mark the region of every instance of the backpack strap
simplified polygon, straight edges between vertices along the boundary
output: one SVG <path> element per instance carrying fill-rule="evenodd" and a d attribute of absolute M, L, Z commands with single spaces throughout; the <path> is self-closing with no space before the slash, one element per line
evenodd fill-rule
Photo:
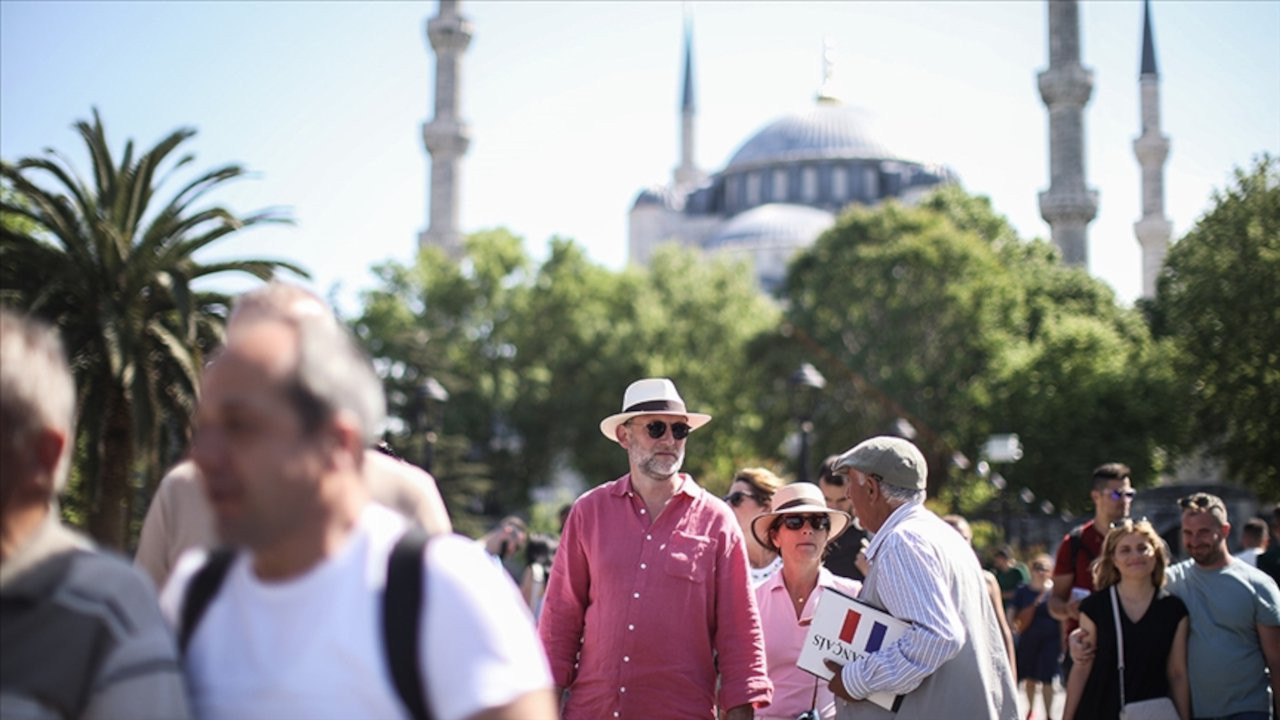
<path fill-rule="evenodd" d="M 429 537 L 423 529 L 414 525 L 397 541 L 388 557 L 386 586 L 382 606 L 382 627 L 384 648 L 394 687 L 402 702 L 415 720 L 426 720 L 431 717 L 427 702 L 427 690 L 421 668 L 419 649 L 420 628 L 425 616 L 425 590 L 424 555 Z"/>
<path fill-rule="evenodd" d="M 231 547 L 221 547 L 210 552 L 205 563 L 189 582 L 185 591 L 180 612 L 181 622 L 178 635 L 179 653 L 184 654 L 199 622 L 212 600 L 216 596 L 237 552 Z"/>

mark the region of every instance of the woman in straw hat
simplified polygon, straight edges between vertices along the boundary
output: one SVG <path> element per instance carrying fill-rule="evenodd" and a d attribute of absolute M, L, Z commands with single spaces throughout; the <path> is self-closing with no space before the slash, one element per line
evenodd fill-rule
<path fill-rule="evenodd" d="M 830 588 L 855 597 L 861 588 L 861 582 L 835 575 L 822 566 L 822 559 L 831 541 L 838 537 L 850 524 L 851 516 L 843 511 L 829 509 L 819 488 L 811 483 L 795 483 L 781 488 L 773 495 L 771 510 L 752 519 L 751 532 L 758 542 L 781 556 L 782 569 L 755 589 L 764 634 L 767 665 L 774 688 L 772 704 L 757 719 L 795 720 L 799 716 L 815 718 L 834 718 L 834 697 L 825 683 L 795 666 L 808 628 L 824 590 Z"/>

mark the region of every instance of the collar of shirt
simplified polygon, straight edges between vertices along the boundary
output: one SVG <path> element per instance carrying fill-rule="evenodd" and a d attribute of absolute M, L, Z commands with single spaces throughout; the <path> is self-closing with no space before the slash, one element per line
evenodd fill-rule
<path fill-rule="evenodd" d="M 874 535 L 865 553 L 868 563 L 874 562 L 875 558 L 888 535 L 899 525 L 921 512 L 928 512 L 922 502 L 912 501 L 903 504 L 893 510 L 883 525 Z"/>
<path fill-rule="evenodd" d="M 638 494 L 634 489 L 631 480 L 631 475 L 628 473 L 617 480 L 609 491 L 612 495 L 620 497 L 633 493 Z M 680 473 L 677 477 L 679 483 L 673 495 L 686 495 L 692 497 L 696 496 L 696 484 L 692 483 L 692 477 L 684 473 Z"/>

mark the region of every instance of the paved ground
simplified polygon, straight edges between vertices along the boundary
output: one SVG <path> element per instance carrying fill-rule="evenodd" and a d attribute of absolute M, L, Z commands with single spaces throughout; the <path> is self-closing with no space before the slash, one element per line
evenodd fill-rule
<path fill-rule="evenodd" d="M 1052 706 L 1050 713 L 1046 716 L 1041 695 L 1037 692 L 1034 714 L 1035 720 L 1061 720 L 1065 701 L 1065 692 L 1060 682 L 1055 682 L 1055 691 Z M 1028 708 L 1026 694 L 1021 683 L 1018 688 L 1019 713 L 1021 718 L 1028 718 Z"/>

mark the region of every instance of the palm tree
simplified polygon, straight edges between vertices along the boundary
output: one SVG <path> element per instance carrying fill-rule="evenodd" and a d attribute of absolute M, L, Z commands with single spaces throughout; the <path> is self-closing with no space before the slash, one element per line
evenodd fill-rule
<path fill-rule="evenodd" d="M 293 264 L 265 258 L 203 263 L 195 258 L 200 250 L 244 228 L 266 223 L 292 222 L 280 209 L 269 209 L 239 218 L 223 207 L 196 206 L 206 194 L 247 173 L 244 167 L 232 163 L 197 175 L 161 205 L 155 196 L 164 182 L 195 159 L 190 153 L 169 164 L 163 175 L 156 175 L 174 150 L 196 133 L 192 128 L 177 129 L 135 160 L 133 141 L 127 142 L 118 166 L 112 157 L 96 107 L 91 122 L 79 121 L 73 125 L 87 147 L 92 166 L 92 185 L 83 181 L 67 158 L 50 149 L 44 155 L 0 164 L 0 175 L 9 191 L 0 196 L 0 303 L 21 308 L 54 323 L 62 333 L 78 388 L 77 474 L 87 509 L 87 530 L 106 546 L 125 548 L 132 503 L 145 475 L 153 479 L 185 440 L 203 356 L 219 340 L 230 299 L 223 293 L 193 288 L 194 281 L 223 272 L 245 273 L 266 280 L 281 268 L 306 277 L 306 272 Z"/>

